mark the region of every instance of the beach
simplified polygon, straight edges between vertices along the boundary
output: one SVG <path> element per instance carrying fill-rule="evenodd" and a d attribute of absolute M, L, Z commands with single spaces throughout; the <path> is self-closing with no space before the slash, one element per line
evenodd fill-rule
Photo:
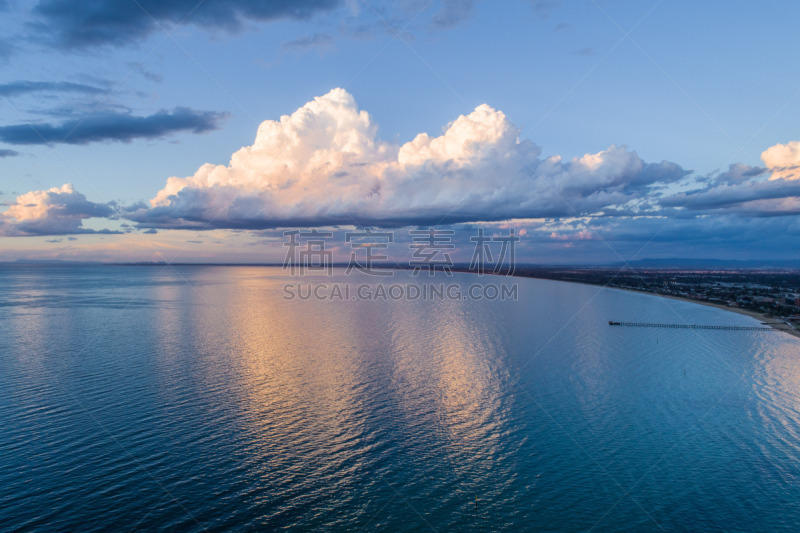
<path fill-rule="evenodd" d="M 667 295 L 655 292 L 605 285 L 594 283 L 589 283 L 584 281 L 568 280 L 521 274 L 511 274 L 516 277 L 543 279 L 593 286 L 605 287 L 629 292 L 647 294 L 664 298 L 683 301 L 717 308 L 754 318 L 776 330 L 784 332 L 797 338 L 800 338 L 800 333 L 797 329 L 791 328 L 783 322 L 775 323 L 776 318 L 770 318 L 765 314 L 750 310 L 710 302 L 691 298 L 671 295 Z"/>
<path fill-rule="evenodd" d="M 770 318 L 765 314 L 745 309 L 688 298 L 642 291 L 630 291 L 633 292 L 640 292 L 654 295 L 666 298 L 694 303 L 718 308 L 754 318 L 761 322 L 769 325 L 774 329 L 781 331 L 796 337 L 800 338 L 800 332 L 795 329 L 791 329 L 783 322 L 777 323 L 773 323 L 776 319 Z M 777 326 L 785 326 L 783 327 L 775 327 Z"/>

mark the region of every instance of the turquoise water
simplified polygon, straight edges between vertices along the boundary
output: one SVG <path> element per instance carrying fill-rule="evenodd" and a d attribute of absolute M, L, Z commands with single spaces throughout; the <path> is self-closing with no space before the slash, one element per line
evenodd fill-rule
<path fill-rule="evenodd" d="M 458 284 L 517 283 L 518 300 L 286 301 L 284 284 L 299 282 L 274 267 L 4 267 L 0 271 L 0 529 L 13 530 L 308 530 L 377 531 L 596 530 L 797 530 L 800 526 L 800 341 L 779 332 L 610 328 L 608 320 L 740 325 L 758 324 L 753 319 L 709 307 L 597 287 L 540 280 L 438 275 L 432 281 Z M 375 279 L 337 275 L 312 279 L 317 283 L 363 284 Z M 400 272 L 386 283 L 431 283 Z"/>

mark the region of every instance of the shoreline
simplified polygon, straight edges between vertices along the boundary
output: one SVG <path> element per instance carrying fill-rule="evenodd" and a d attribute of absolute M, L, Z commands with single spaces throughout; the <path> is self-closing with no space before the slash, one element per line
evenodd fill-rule
<path fill-rule="evenodd" d="M 706 302 L 685 297 L 666 295 L 644 291 L 639 291 L 627 289 L 619 289 L 642 294 L 647 294 L 659 297 L 702 305 L 712 307 L 757 319 L 764 325 L 768 325 L 775 330 L 784 332 L 795 337 L 800 338 L 800 332 L 795 329 L 788 329 L 785 323 L 781 322 L 784 327 L 775 327 L 775 325 L 767 321 L 776 319 L 770 319 L 762 313 L 745 309 L 733 307 L 721 304 Z M 612 289 L 617 287 L 608 287 Z"/>
<path fill-rule="evenodd" d="M 749 310 L 685 297 L 661 294 L 652 292 L 631 289 L 569 280 L 560 280 L 542 277 L 528 276 L 512 274 L 511 277 L 515 277 L 572 283 L 576 283 L 584 285 L 624 291 L 640 294 L 645 294 L 663 298 L 697 304 L 712 307 L 757 319 L 761 323 L 766 323 L 770 320 L 765 314 Z M 764 325 L 769 325 L 772 329 L 786 333 L 796 338 L 800 338 L 800 331 L 783 327 L 776 327 L 772 323 Z M 783 326 L 787 325 L 781 322 Z"/>

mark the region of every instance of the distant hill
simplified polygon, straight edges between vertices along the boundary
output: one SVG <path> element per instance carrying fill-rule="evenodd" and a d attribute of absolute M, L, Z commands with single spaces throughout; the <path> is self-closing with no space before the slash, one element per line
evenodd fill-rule
<path fill-rule="evenodd" d="M 627 266 L 637 269 L 750 269 L 800 269 L 800 260 L 729 260 L 711 259 L 679 258 L 657 259 L 650 258 L 626 262 L 616 262 L 605 266 L 620 268 Z"/>

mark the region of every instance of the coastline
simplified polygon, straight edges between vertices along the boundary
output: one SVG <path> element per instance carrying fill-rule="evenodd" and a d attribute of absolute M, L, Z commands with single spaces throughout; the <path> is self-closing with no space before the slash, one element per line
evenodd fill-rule
<path fill-rule="evenodd" d="M 770 320 L 774 320 L 761 313 L 745 309 L 733 307 L 725 305 L 702 301 L 684 297 L 680 297 L 669 295 L 665 295 L 642 291 L 630 291 L 633 292 L 638 292 L 651 295 L 708 306 L 755 318 L 761 322 L 766 323 Z M 781 328 L 769 323 L 770 327 L 776 330 L 784 332 L 795 337 L 800 338 L 800 332 L 795 329 Z"/>
<path fill-rule="evenodd" d="M 572 283 L 618 290 L 641 294 L 646 294 L 658 297 L 687 302 L 712 307 L 750 317 L 759 320 L 759 322 L 765 323 L 773 319 L 768 318 L 765 314 L 745 309 L 684 297 L 661 294 L 653 292 L 630 289 L 569 280 L 560 280 L 541 277 L 512 274 L 512 277 L 516 277 L 540 279 Z M 800 338 L 800 330 L 776 327 L 772 324 L 769 324 L 773 329 L 790 335 L 796 338 Z"/>

